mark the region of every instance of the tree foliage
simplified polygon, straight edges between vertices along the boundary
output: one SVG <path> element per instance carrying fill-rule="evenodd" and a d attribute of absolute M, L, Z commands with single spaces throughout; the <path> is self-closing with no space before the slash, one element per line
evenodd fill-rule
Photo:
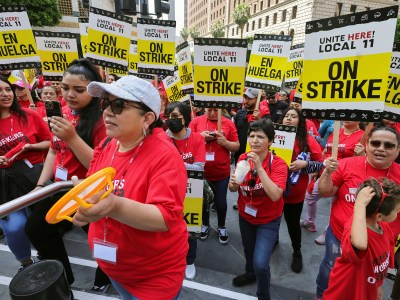
<path fill-rule="evenodd" d="M 187 27 L 183 27 L 180 32 L 181 37 L 185 40 L 183 41 L 187 41 L 188 37 L 190 36 L 190 32 L 188 28 Z"/>
<path fill-rule="evenodd" d="M 62 18 L 62 16 L 59 10 L 58 0 L 0 0 L 0 5 L 25 5 L 31 25 L 40 27 L 47 26 L 54 26 L 58 25 Z"/>
<path fill-rule="evenodd" d="M 243 38 L 243 33 L 244 27 L 248 22 L 248 21 L 250 18 L 250 6 L 244 3 L 240 4 L 239 4 L 233 12 L 233 20 L 236 25 L 240 28 L 241 32 L 241 38 Z"/>
<path fill-rule="evenodd" d="M 211 36 L 214 38 L 223 38 L 225 35 L 225 30 L 224 26 L 220 20 L 216 21 L 218 22 L 213 23 L 210 29 Z"/>
<path fill-rule="evenodd" d="M 191 38 L 194 39 L 200 36 L 200 32 L 199 31 L 196 27 L 193 27 L 189 29 Z"/>

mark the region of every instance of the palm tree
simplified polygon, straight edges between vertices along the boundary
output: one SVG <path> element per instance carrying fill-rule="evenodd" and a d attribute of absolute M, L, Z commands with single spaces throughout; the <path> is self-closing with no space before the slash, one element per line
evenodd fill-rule
<path fill-rule="evenodd" d="M 185 40 L 183 41 L 187 41 L 188 37 L 189 37 L 190 33 L 189 29 L 187 27 L 183 27 L 180 32 L 181 37 Z"/>
<path fill-rule="evenodd" d="M 241 38 L 243 38 L 243 33 L 244 27 L 248 22 L 248 21 L 250 18 L 250 6 L 244 3 L 240 4 L 239 4 L 233 12 L 233 20 L 236 25 L 238 25 L 241 31 Z"/>
<path fill-rule="evenodd" d="M 214 38 L 221 38 L 225 36 L 225 31 L 224 26 L 220 20 L 216 21 L 218 22 L 213 23 L 210 29 L 211 36 Z"/>
<path fill-rule="evenodd" d="M 200 36 L 200 32 L 199 31 L 196 27 L 193 27 L 189 29 L 190 35 L 192 39 L 194 39 Z"/>

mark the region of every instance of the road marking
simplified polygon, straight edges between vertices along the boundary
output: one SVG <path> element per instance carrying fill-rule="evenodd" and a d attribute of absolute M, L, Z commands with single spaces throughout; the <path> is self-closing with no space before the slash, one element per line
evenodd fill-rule
<path fill-rule="evenodd" d="M 203 284 L 196 282 L 192 281 L 184 280 L 183 285 L 184 287 L 197 290 L 211 294 L 220 296 L 231 299 L 252 300 L 257 300 L 257 298 L 252 296 L 212 286 Z M 83 300 L 89 300 L 94 299 L 98 300 L 113 299 L 119 299 L 117 298 L 107 297 L 98 295 L 99 294 L 92 294 L 79 291 L 73 290 L 74 296 L 76 299 Z M 95 261 L 73 257 L 69 257 L 70 262 L 77 265 L 95 268 L 97 268 L 97 264 Z M 0 275 L 0 285 L 9 285 L 12 278 L 6 277 Z M 7 245 L 0 244 L 0 251 L 11 252 Z M 37 256 L 37 251 L 31 250 L 32 256 Z"/>

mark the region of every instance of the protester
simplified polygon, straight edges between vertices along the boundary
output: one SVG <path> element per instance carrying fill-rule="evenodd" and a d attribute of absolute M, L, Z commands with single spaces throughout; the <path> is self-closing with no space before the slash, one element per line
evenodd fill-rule
<path fill-rule="evenodd" d="M 51 135 L 48 126 L 43 122 L 41 118 L 35 111 L 25 108 L 21 108 L 11 84 L 5 77 L 0 76 L 0 139 L 2 142 L 0 148 L 0 186 L 1 192 L 0 205 L 24 195 L 34 189 L 38 178 L 43 167 L 44 152 L 49 148 Z M 25 225 L 27 218 L 26 208 L 16 211 L 5 217 L 0 219 L 0 224 L 4 232 L 8 246 L 17 259 L 21 264 L 20 269 L 32 263 L 30 242 L 25 233 Z M 22 149 L 18 150 L 20 144 Z"/>
<path fill-rule="evenodd" d="M 383 299 L 382 286 L 389 266 L 393 268 L 394 262 L 393 252 L 394 246 L 393 235 L 388 222 L 392 222 L 396 219 L 397 215 L 400 210 L 400 187 L 390 180 L 384 179 L 382 183 L 372 178 L 365 181 L 358 189 L 355 200 L 353 217 L 345 223 L 341 243 L 341 249 L 342 255 L 337 259 L 330 276 L 328 289 L 323 293 L 323 300 L 350 299 L 355 299 L 372 300 Z"/>
<path fill-rule="evenodd" d="M 285 90 L 280 90 L 278 94 L 278 101 L 286 102 L 289 106 L 290 104 L 289 93 Z"/>
<path fill-rule="evenodd" d="M 74 224 L 81 226 L 91 222 L 88 239 L 91 248 L 104 245 L 114 252 L 116 259 L 100 255 L 95 257 L 98 264 L 112 280 L 114 286 L 124 299 L 176 299 L 181 289 L 186 265 L 185 258 L 188 250 L 186 225 L 183 219 L 183 203 L 186 191 L 187 176 L 183 161 L 174 145 L 163 136 L 152 133 L 159 117 L 161 104 L 160 97 L 156 89 L 149 82 L 134 76 L 125 76 L 112 84 L 92 83 L 88 86 L 89 93 L 95 97 L 102 97 L 102 107 L 107 136 L 113 139 L 103 148 L 99 147 L 95 151 L 88 175 L 109 166 L 116 168 L 113 192 L 99 202 L 102 191 L 86 201 L 94 205 L 87 209 L 80 207 L 74 217 Z"/>
<path fill-rule="evenodd" d="M 112 83 L 116 81 L 120 78 L 118 75 L 114 74 L 109 74 L 108 79 L 108 83 Z"/>
<path fill-rule="evenodd" d="M 281 122 L 284 125 L 295 126 L 297 129 L 291 164 L 289 168 L 290 172 L 290 190 L 285 192 L 284 199 L 284 215 L 292 245 L 293 250 L 291 268 L 296 273 L 301 272 L 303 265 L 301 249 L 301 234 L 300 219 L 303 207 L 304 199 L 307 187 L 309 181 L 309 177 L 305 170 L 308 161 L 317 161 L 322 162 L 322 157 L 320 145 L 311 135 L 307 134 L 306 127 L 306 120 L 302 115 L 300 110 L 294 107 L 290 107 L 284 112 L 284 116 Z"/>
<path fill-rule="evenodd" d="M 15 90 L 15 93 L 19 102 L 20 106 L 26 108 L 34 108 L 44 106 L 44 105 L 40 100 L 39 98 L 36 98 L 36 93 L 32 93 L 32 89 L 31 85 L 27 82 L 28 92 L 25 88 L 24 85 L 23 80 L 19 80 L 12 84 Z M 32 94 L 31 95 L 32 100 L 34 104 L 31 104 L 30 100 L 29 99 L 28 93 Z"/>
<path fill-rule="evenodd" d="M 205 146 L 204 137 L 198 133 L 193 131 L 188 127 L 191 120 L 191 111 L 190 106 L 182 102 L 172 102 L 166 107 L 165 112 L 166 116 L 168 116 L 166 123 L 168 127 L 166 132 L 178 150 L 184 162 L 186 170 L 203 171 L 205 163 Z M 186 258 L 186 264 L 185 277 L 188 279 L 194 279 L 196 273 L 196 269 L 194 263 L 196 258 L 197 246 L 197 237 L 192 233 L 191 233 L 188 240 L 189 248 Z"/>
<path fill-rule="evenodd" d="M 268 106 L 270 111 L 270 115 L 273 122 L 277 123 L 281 120 L 283 113 L 289 106 L 285 101 L 279 101 L 278 102 L 276 93 L 272 92 L 268 92 L 267 95 Z"/>
<path fill-rule="evenodd" d="M 394 162 L 399 153 L 399 144 L 400 138 L 396 131 L 388 127 L 375 127 L 370 133 L 369 139 L 366 144 L 366 156 L 357 156 L 345 158 L 339 161 L 339 165 L 335 159 L 329 158 L 327 161 L 326 166 L 320 178 L 318 187 L 320 195 L 324 197 L 336 195 L 337 198 L 333 201 L 331 211 L 330 222 L 326 234 L 326 248 L 325 255 L 321 263 L 317 280 L 317 299 L 322 297 L 323 292 L 327 289 L 328 285 L 329 275 L 334 265 L 337 258 L 341 256 L 341 243 L 345 222 L 352 217 L 354 207 L 355 193 L 359 185 L 367 179 L 373 177 L 381 181 L 384 178 L 389 178 L 398 184 L 400 181 L 400 166 Z"/>
<path fill-rule="evenodd" d="M 205 179 L 209 181 L 214 188 L 215 203 L 215 207 L 217 211 L 218 223 L 218 227 L 219 243 L 226 245 L 229 239 L 228 232 L 225 226 L 227 207 L 227 191 L 230 173 L 230 152 L 235 152 L 239 150 L 239 145 L 237 132 L 233 122 L 225 118 L 221 118 L 221 125 L 222 123 L 221 133 L 218 132 L 218 109 L 212 108 L 207 108 L 204 115 L 194 118 L 190 124 L 190 128 L 195 132 L 199 133 L 204 137 L 206 144 L 206 150 Z M 201 239 L 206 240 L 209 233 L 209 211 L 203 214 Z"/>
<path fill-rule="evenodd" d="M 235 173 L 231 176 L 229 186 L 230 192 L 238 192 L 239 196 L 238 200 L 239 224 L 246 262 L 245 273 L 233 278 L 233 286 L 239 287 L 257 281 L 257 293 L 258 299 L 270 299 L 270 268 L 269 264 L 273 249 L 278 236 L 283 206 L 283 192 L 286 186 L 287 174 L 287 164 L 280 158 L 272 154 L 269 149 L 275 137 L 274 124 L 269 120 L 264 119 L 250 123 L 248 139 L 251 151 L 240 156 L 239 161 L 248 160 L 252 167 L 242 183 L 237 184 Z"/>
<path fill-rule="evenodd" d="M 88 84 L 93 81 L 102 81 L 101 77 L 91 62 L 85 59 L 73 61 L 65 72 L 61 84 L 63 96 L 67 102 L 67 106 L 63 108 L 64 118 L 54 117 L 50 119 L 50 124 L 53 135 L 50 148 L 41 175 L 37 182 L 37 189 L 41 188 L 52 181 L 70 180 L 73 175 L 81 179 L 86 178 L 86 173 L 93 155 L 93 148 L 98 145 L 105 136 L 105 127 L 101 118 L 100 99 L 91 96 L 87 91 Z M 54 196 L 44 199 L 35 205 L 34 209 L 26 224 L 26 231 L 32 243 L 43 259 L 58 259 L 63 263 L 69 284 L 73 284 L 74 278 L 66 250 L 60 233 L 60 229 L 70 228 L 71 222 L 65 221 L 55 224 L 48 224 L 45 219 L 47 212 L 58 200 L 62 194 L 55 194 Z"/>
<path fill-rule="evenodd" d="M 318 132 L 321 138 L 320 145 L 325 148 L 327 141 L 331 134 L 333 133 L 334 129 L 334 121 L 332 120 L 319 120 L 322 121 L 319 130 L 318 128 Z"/>

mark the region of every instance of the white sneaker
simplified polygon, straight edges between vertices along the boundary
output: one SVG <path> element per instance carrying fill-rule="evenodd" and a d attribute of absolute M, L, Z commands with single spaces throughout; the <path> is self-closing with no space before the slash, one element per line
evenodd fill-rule
<path fill-rule="evenodd" d="M 194 279 L 194 278 L 196 274 L 196 269 L 194 263 L 186 266 L 185 275 L 186 279 L 190 279 L 190 280 Z"/>
<path fill-rule="evenodd" d="M 326 230 L 328 229 L 325 229 L 323 233 L 315 239 L 315 243 L 319 245 L 324 245 L 326 244 L 325 240 L 326 234 Z"/>

